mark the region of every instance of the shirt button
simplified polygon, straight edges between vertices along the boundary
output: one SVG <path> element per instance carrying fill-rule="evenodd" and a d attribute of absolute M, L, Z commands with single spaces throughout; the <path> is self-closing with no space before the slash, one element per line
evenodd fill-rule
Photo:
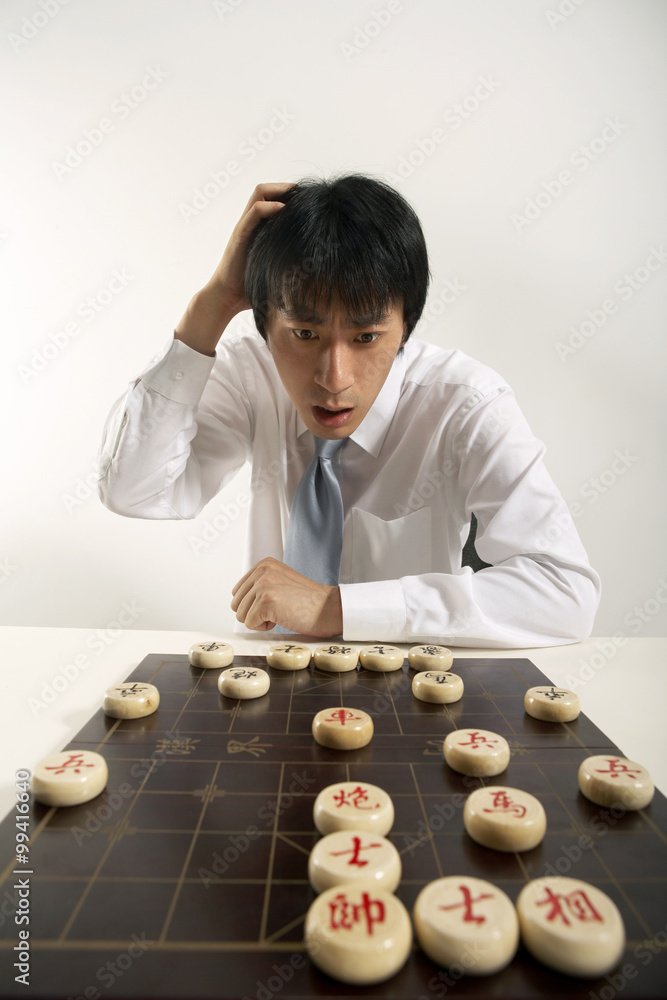
<path fill-rule="evenodd" d="M 174 371 L 172 377 L 175 380 L 180 380 L 184 377 L 184 373 L 182 370 L 178 369 L 179 370 Z"/>

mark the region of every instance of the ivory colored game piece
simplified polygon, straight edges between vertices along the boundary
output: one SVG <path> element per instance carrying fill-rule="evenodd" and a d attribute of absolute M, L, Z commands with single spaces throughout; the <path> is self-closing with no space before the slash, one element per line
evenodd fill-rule
<path fill-rule="evenodd" d="M 293 671 L 305 669 L 309 666 L 312 654 L 310 649 L 307 645 L 292 643 L 282 643 L 271 646 L 266 655 L 267 664 L 271 667 L 287 671 Z"/>
<path fill-rule="evenodd" d="M 345 885 L 331 888 L 322 893 L 311 905 L 306 916 L 304 934 L 306 947 L 313 962 L 323 971 L 341 982 L 362 985 L 382 982 L 394 975 L 406 962 L 412 946 L 412 929 L 409 915 L 404 905 L 391 893 L 378 889 Z"/>
<path fill-rule="evenodd" d="M 362 667 L 369 670 L 379 672 L 388 672 L 398 670 L 402 668 L 404 660 L 404 654 L 402 650 L 395 646 L 382 644 L 368 646 L 362 647 L 359 653 L 359 660 Z"/>
<path fill-rule="evenodd" d="M 546 831 L 546 814 L 539 800 L 525 791 L 505 786 L 487 786 L 471 793 L 465 803 L 463 815 L 465 828 L 473 840 L 486 847 L 503 852 L 518 852 L 530 850 L 541 842 Z"/>
<path fill-rule="evenodd" d="M 546 877 L 531 881 L 521 891 L 516 903 L 523 943 L 535 958 L 552 968 L 568 975 L 584 977 L 600 976 L 613 969 L 622 956 L 625 944 L 625 930 L 621 916 L 616 906 L 608 896 L 596 887 L 580 880 L 563 877 Z"/>
<path fill-rule="evenodd" d="M 322 746 L 333 749 L 351 750 L 366 746 L 372 739 L 374 728 L 371 716 L 361 710 L 342 707 L 335 707 L 318 712 L 315 716 L 312 723 L 312 733 L 315 740 Z"/>
<path fill-rule="evenodd" d="M 413 646 L 408 653 L 409 666 L 413 669 L 418 671 L 425 670 L 449 670 L 453 662 L 453 656 L 450 649 L 444 646 L 438 645 L 426 645 Z"/>
<path fill-rule="evenodd" d="M 319 841 L 310 853 L 308 865 L 308 876 L 312 887 L 318 893 L 337 885 L 348 884 L 361 885 L 362 881 L 368 887 L 394 892 L 400 881 L 402 868 L 399 854 L 395 846 L 384 837 L 361 830 L 343 830 L 328 834 Z"/>
<path fill-rule="evenodd" d="M 358 650 L 348 645 L 343 645 L 330 644 L 330 645 L 317 647 L 313 654 L 315 666 L 323 671 L 332 672 L 346 672 L 356 669 L 359 657 Z"/>
<path fill-rule="evenodd" d="M 460 773 L 471 776 L 482 777 L 496 776 L 506 769 L 510 759 L 510 748 L 506 740 L 500 735 L 489 731 L 473 729 L 459 729 L 447 735 L 442 746 L 445 760 L 450 767 Z"/>
<path fill-rule="evenodd" d="M 418 671 L 414 676 L 412 682 L 412 693 L 419 700 L 430 703 L 452 703 L 458 701 L 462 697 L 464 688 L 463 680 L 459 675 L 447 671 L 438 670 L 434 671 Z"/>
<path fill-rule="evenodd" d="M 318 794 L 314 804 L 313 815 L 314 823 L 318 831 L 324 835 L 341 830 L 367 831 L 378 836 L 386 836 L 394 823 L 394 807 L 391 799 L 385 791 L 377 786 L 364 782 L 339 782 L 326 787 Z"/>
<path fill-rule="evenodd" d="M 103 710 L 106 715 L 119 719 L 133 719 L 147 716 L 155 712 L 158 707 L 160 698 L 158 689 L 152 684 L 145 682 L 129 682 L 109 688 L 106 692 L 103 703 Z"/>
<path fill-rule="evenodd" d="M 578 773 L 578 782 L 581 792 L 591 801 L 598 805 L 609 808 L 617 807 L 626 810 L 641 810 L 650 803 L 654 794 L 654 785 L 648 770 L 641 765 L 624 758 L 609 754 L 588 757 L 581 763 Z"/>
<path fill-rule="evenodd" d="M 268 673 L 260 668 L 252 667 L 232 667 L 221 672 L 218 679 L 218 689 L 223 696 L 236 699 L 247 700 L 261 697 L 268 692 L 270 685 L 270 678 Z"/>
<path fill-rule="evenodd" d="M 517 951 L 519 940 L 519 922 L 515 908 L 508 896 L 497 887 L 484 880 L 465 876 L 450 876 L 430 882 L 420 893 L 415 903 L 413 917 L 416 935 L 420 945 L 432 961 L 445 968 L 455 964 L 461 965 L 467 974 L 485 975 L 497 972 L 509 964 Z"/>
<path fill-rule="evenodd" d="M 580 713 L 580 702 L 576 693 L 562 688 L 543 686 L 529 688 L 524 695 L 524 707 L 527 714 L 539 720 L 558 722 L 569 722 L 575 720 Z"/>
<path fill-rule="evenodd" d="M 36 801 L 48 806 L 71 806 L 87 802 L 101 793 L 105 787 L 108 779 L 108 768 L 105 758 L 99 754 L 91 751 L 63 751 L 40 761 L 35 767 L 32 775 L 31 790 Z"/>
<path fill-rule="evenodd" d="M 197 643 L 191 646 L 188 656 L 189 662 L 192 666 L 207 669 L 219 669 L 230 665 L 234 658 L 234 650 L 230 644 L 215 641 Z"/>

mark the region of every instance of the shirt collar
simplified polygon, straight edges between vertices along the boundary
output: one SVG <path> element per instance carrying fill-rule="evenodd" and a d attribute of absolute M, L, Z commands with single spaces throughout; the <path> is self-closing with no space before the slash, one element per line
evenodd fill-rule
<path fill-rule="evenodd" d="M 398 354 L 378 395 L 363 421 L 350 437 L 357 445 L 377 459 L 397 407 L 403 383 L 405 371 L 405 348 Z M 300 415 L 296 413 L 296 431 L 298 438 L 308 430 Z"/>

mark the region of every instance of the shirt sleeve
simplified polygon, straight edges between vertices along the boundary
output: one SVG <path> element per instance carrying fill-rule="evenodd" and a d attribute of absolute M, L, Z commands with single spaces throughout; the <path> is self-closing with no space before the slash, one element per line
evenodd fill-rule
<path fill-rule="evenodd" d="M 115 403 L 105 425 L 98 461 L 98 487 L 101 500 L 111 510 L 124 516 L 163 519 L 193 518 L 244 464 L 249 452 L 252 422 L 251 410 L 240 371 L 229 363 L 224 373 L 213 371 L 216 359 L 197 352 L 175 338 Z"/>
<path fill-rule="evenodd" d="M 345 641 L 378 640 L 401 642 L 444 642 L 452 645 L 491 648 L 527 648 L 579 642 L 591 633 L 600 595 L 600 581 L 587 558 L 569 510 L 543 464 L 544 445 L 533 436 L 508 387 L 490 393 L 465 412 L 453 432 L 444 439 L 440 461 L 456 463 L 457 473 L 450 479 L 454 501 L 459 507 L 462 526 L 474 512 L 478 521 L 475 545 L 480 558 L 491 565 L 475 573 L 468 567 L 453 573 L 433 573 L 374 583 L 340 585 Z"/>

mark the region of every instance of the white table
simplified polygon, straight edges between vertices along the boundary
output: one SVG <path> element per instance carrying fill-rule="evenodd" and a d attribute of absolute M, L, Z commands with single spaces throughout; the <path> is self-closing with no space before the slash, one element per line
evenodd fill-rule
<path fill-rule="evenodd" d="M 0 631 L 0 686 L 4 716 L 0 740 L 3 766 L 0 778 L 0 816 L 4 816 L 15 803 L 13 784 L 16 769 L 32 769 L 40 759 L 63 748 L 101 705 L 105 689 L 124 680 L 148 653 L 186 653 L 193 642 L 216 638 L 231 642 L 238 653 L 261 654 L 276 640 L 276 636 L 159 631 L 78 629 L 2 627 Z M 661 791 L 667 795 L 667 726 L 663 717 L 667 700 L 667 638 L 592 638 L 576 645 L 522 650 L 488 650 L 452 647 L 456 657 L 528 657 L 558 686 L 576 688 L 584 712 L 631 759 L 647 767 Z M 314 649 L 320 642 L 307 638 L 303 640 Z"/>

